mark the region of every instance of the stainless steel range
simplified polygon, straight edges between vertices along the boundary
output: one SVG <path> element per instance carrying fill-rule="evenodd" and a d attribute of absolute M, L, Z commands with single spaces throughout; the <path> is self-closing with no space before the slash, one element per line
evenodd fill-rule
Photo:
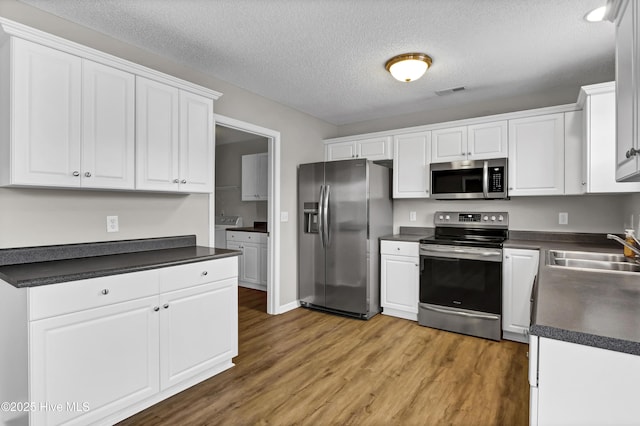
<path fill-rule="evenodd" d="M 501 340 L 502 280 L 502 247 L 504 240 L 508 238 L 508 212 L 436 212 L 434 217 L 435 229 L 434 236 L 420 240 L 420 298 L 418 320 L 421 325 L 496 340 Z"/>

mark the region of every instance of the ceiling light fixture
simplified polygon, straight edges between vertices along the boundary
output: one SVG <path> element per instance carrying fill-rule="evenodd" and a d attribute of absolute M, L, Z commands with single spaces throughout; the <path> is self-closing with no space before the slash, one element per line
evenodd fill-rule
<path fill-rule="evenodd" d="M 585 15 L 584 19 L 589 22 L 600 22 L 604 20 L 607 12 L 607 6 L 605 5 L 592 10 Z"/>
<path fill-rule="evenodd" d="M 388 60 L 385 65 L 386 70 L 390 72 L 393 77 L 399 81 L 404 82 L 410 82 L 420 78 L 432 64 L 432 58 L 424 53 L 407 53 L 398 55 Z"/>

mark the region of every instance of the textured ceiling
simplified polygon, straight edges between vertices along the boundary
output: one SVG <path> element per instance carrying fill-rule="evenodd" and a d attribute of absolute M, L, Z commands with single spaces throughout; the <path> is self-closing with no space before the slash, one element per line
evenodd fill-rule
<path fill-rule="evenodd" d="M 441 108 L 448 108 L 498 99 L 552 92 L 558 88 L 576 88 L 582 85 L 611 80 L 614 75 L 614 26 L 608 22 L 589 24 L 583 20 L 584 14 L 606 0 L 207 0 L 20 0 L 25 3 L 195 68 L 258 94 L 338 125 Z M 394 55 L 411 51 L 426 52 L 434 59 L 433 66 L 421 80 L 408 84 L 395 81 L 384 69 L 385 61 Z M 440 97 L 433 92 L 465 85 L 466 91 Z"/>

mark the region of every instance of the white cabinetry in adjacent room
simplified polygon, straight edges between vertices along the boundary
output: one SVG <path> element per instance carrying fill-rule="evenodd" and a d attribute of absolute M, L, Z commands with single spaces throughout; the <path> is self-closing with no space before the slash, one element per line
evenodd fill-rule
<path fill-rule="evenodd" d="M 12 299 L 15 307 L 13 326 L 28 328 L 28 342 L 23 349 L 19 345 L 12 349 L 12 356 L 20 350 L 27 351 L 19 355 L 28 360 L 27 370 L 11 376 L 17 382 L 10 384 L 17 389 L 27 389 L 30 400 L 62 405 L 64 410 L 34 410 L 24 413 L 24 424 L 39 425 L 62 424 L 71 420 L 77 424 L 112 424 L 232 366 L 231 360 L 237 353 L 237 257 L 224 258 L 144 271 L 21 289 L 9 288 L 3 283 L 3 297 Z M 28 323 L 20 325 L 18 317 Z M 22 377 L 29 383 L 18 383 Z"/>
<path fill-rule="evenodd" d="M 557 113 L 509 120 L 509 196 L 554 195 L 564 195 L 564 113 Z"/>
<path fill-rule="evenodd" d="M 582 182 L 587 193 L 607 193 L 640 192 L 640 182 L 615 182 L 616 166 L 615 155 L 616 131 L 615 116 L 616 106 L 615 81 L 582 87 L 577 104 L 583 108 L 583 150 L 582 169 L 583 173 Z"/>
<path fill-rule="evenodd" d="M 35 43 L 17 38 L 10 38 L 2 52 L 11 70 L 12 79 L 4 78 L 1 82 L 6 109 L 2 109 L 3 120 L 10 124 L 3 131 L 2 143 L 5 154 L 5 168 L 2 174 L 2 184 L 7 185 L 78 187 L 114 189 L 134 189 L 134 75 L 126 72 Z"/>
<path fill-rule="evenodd" d="M 393 198 L 425 198 L 429 197 L 430 184 L 429 173 L 430 156 L 431 132 L 426 132 L 412 133 L 394 136 L 393 174 Z"/>
<path fill-rule="evenodd" d="M 267 247 L 268 241 L 268 237 L 266 233 L 255 232 L 235 231 L 229 230 L 227 233 L 227 248 L 241 251 L 242 255 L 239 257 L 238 266 L 238 281 L 240 286 L 262 290 L 266 290 L 267 282 L 266 278 L 267 258 L 268 251 Z"/>
<path fill-rule="evenodd" d="M 636 425 L 640 416 L 640 406 L 637 400 L 637 385 L 640 381 L 640 356 L 531 335 L 529 351 L 530 409 L 530 426 L 557 425 L 580 426 L 621 425 Z"/>
<path fill-rule="evenodd" d="M 432 162 L 436 163 L 441 162 L 468 160 L 475 160 L 507 157 L 507 121 L 492 122 L 434 130 L 432 132 Z"/>
<path fill-rule="evenodd" d="M 137 139 L 136 148 L 136 189 L 189 192 L 213 192 L 213 175 L 212 171 L 214 156 L 213 131 L 213 101 L 209 98 L 185 91 L 163 83 L 137 76 L 136 83 Z"/>
<path fill-rule="evenodd" d="M 538 271 L 539 261 L 539 250 L 531 250 L 504 248 L 503 253 L 503 312 L 502 325 L 504 338 L 525 343 L 528 341 L 528 335 L 530 324 L 530 303 L 532 288 Z"/>
<path fill-rule="evenodd" d="M 402 318 L 417 321 L 419 296 L 419 242 L 389 241 L 384 240 L 380 242 L 381 264 L 381 305 L 383 309 L 383 314 Z"/>
<path fill-rule="evenodd" d="M 371 138 L 355 140 L 344 140 L 333 142 L 329 140 L 325 142 L 325 160 L 329 161 L 350 159 L 359 158 L 365 158 L 369 160 L 383 160 L 392 158 L 392 144 L 390 135 L 385 137 Z"/>
<path fill-rule="evenodd" d="M 255 154 L 245 155 L 242 156 L 242 178 L 241 187 L 242 201 L 263 201 L 268 200 L 268 152 Z"/>

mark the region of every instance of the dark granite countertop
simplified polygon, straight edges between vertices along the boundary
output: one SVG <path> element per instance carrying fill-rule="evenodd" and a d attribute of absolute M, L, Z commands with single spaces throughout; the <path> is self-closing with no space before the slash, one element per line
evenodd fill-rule
<path fill-rule="evenodd" d="M 37 247 L 0 250 L 0 279 L 18 288 L 29 287 L 134 272 L 240 255 L 240 251 L 205 247 L 195 245 L 195 236 L 152 239 Z"/>
<path fill-rule="evenodd" d="M 267 230 L 262 228 L 248 227 L 239 227 L 235 228 L 227 228 L 226 231 L 233 231 L 246 232 L 263 233 L 268 234 Z"/>
<path fill-rule="evenodd" d="M 547 250 L 595 251 L 599 252 L 622 253 L 622 247 L 611 241 L 604 239 L 579 242 L 544 240 L 510 239 L 505 243 L 504 248 L 540 249 L 540 262 L 530 330 L 532 335 L 632 354 L 640 356 L 640 274 L 627 274 L 621 273 L 577 270 L 547 265 Z"/>
<path fill-rule="evenodd" d="M 399 227 L 399 233 L 397 234 L 386 235 L 379 238 L 379 240 L 393 241 L 412 242 L 419 242 L 420 239 L 433 235 L 434 231 L 434 228 L 418 227 Z"/>

